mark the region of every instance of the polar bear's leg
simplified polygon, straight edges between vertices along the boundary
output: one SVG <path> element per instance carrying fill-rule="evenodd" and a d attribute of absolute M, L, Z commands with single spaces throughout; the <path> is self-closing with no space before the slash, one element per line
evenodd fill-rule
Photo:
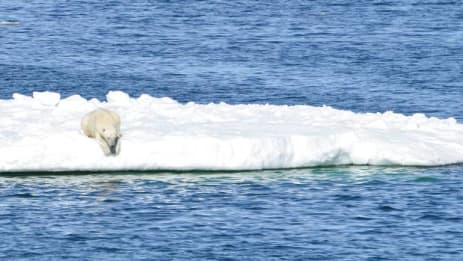
<path fill-rule="evenodd" d="M 100 137 L 95 138 L 97 139 L 98 143 L 99 143 L 101 148 L 106 156 L 110 155 L 111 153 L 110 147 L 108 145 L 104 139 Z"/>
<path fill-rule="evenodd" d="M 116 138 L 114 151 L 113 149 L 112 153 L 114 153 L 112 154 L 119 155 L 120 151 L 120 136 Z"/>

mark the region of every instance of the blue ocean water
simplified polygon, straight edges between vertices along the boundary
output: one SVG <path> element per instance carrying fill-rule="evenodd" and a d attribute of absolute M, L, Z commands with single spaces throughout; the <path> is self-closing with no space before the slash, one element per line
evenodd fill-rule
<path fill-rule="evenodd" d="M 146 93 L 157 97 L 166 96 L 182 101 L 209 102 L 329 105 L 338 108 L 362 112 L 382 112 L 390 110 L 406 114 L 421 112 L 441 118 L 452 117 L 463 121 L 463 48 L 463 5 L 458 1 L 421 0 L 383 1 L 243 1 L 138 1 L 31 0 L 32 1 L 0 1 L 0 99 L 7 99 L 16 92 L 30 95 L 32 91 L 55 91 L 67 96 L 74 94 L 102 99 L 109 90 L 122 90 L 134 96 Z M 429 168 L 371 167 L 366 166 L 246 172 L 184 173 L 83 173 L 0 175 L 0 258 L 5 260 L 24 259 L 57 259 L 98 260 L 102 259 L 197 260 L 463 260 L 463 166 L 457 165 Z"/>

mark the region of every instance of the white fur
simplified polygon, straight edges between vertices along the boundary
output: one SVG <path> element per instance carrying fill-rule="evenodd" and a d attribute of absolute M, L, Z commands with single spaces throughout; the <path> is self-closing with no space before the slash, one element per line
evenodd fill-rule
<path fill-rule="evenodd" d="M 120 151 L 120 119 L 119 115 L 115 112 L 100 108 L 88 113 L 84 115 L 81 121 L 81 127 L 84 134 L 89 137 L 97 140 L 106 156 L 113 155 L 118 155 Z"/>

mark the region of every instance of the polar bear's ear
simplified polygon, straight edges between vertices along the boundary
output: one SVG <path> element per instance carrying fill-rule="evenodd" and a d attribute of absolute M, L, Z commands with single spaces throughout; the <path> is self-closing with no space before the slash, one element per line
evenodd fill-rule
<path fill-rule="evenodd" d="M 102 132 L 105 132 L 107 130 L 104 128 L 102 128 Z"/>

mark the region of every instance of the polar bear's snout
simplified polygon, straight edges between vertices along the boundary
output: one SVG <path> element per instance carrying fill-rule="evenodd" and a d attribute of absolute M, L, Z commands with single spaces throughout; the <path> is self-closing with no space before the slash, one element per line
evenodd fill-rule
<path fill-rule="evenodd" d="M 120 118 L 118 114 L 112 111 L 100 108 L 95 110 L 88 113 L 82 118 L 81 125 L 83 131 L 86 136 L 96 139 L 100 146 L 106 156 L 113 155 L 118 155 L 120 151 L 120 140 L 121 136 L 120 131 Z"/>

